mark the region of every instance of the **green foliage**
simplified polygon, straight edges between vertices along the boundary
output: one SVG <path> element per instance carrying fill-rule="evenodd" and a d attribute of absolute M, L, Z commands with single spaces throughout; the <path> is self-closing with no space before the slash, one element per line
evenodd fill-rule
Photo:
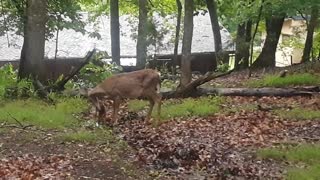
<path fill-rule="evenodd" d="M 320 29 L 319 27 L 317 32 L 315 32 L 313 46 L 313 59 L 320 58 Z"/>
<path fill-rule="evenodd" d="M 84 33 L 86 32 L 84 28 L 85 24 L 81 19 L 83 17 L 79 13 L 80 10 L 81 12 L 81 8 L 78 0 L 48 0 L 48 14 L 49 14 L 48 18 L 46 36 L 47 39 L 54 37 L 54 32 L 58 30 L 67 29 L 72 29 L 78 32 Z M 9 31 L 14 31 L 18 35 L 22 35 L 24 34 L 23 30 L 25 19 L 26 0 L 17 1 L 15 0 L 4 1 L 2 5 L 2 9 L 3 13 L 7 15 L 3 23 L 0 23 L 0 35 L 8 32 Z"/>
<path fill-rule="evenodd" d="M 227 72 L 230 68 L 229 64 L 219 64 L 217 67 L 217 71 L 220 72 Z"/>
<path fill-rule="evenodd" d="M 79 113 L 86 109 L 88 105 L 86 101 L 82 99 L 78 98 L 67 98 L 63 99 L 60 99 L 55 106 L 46 104 L 42 101 L 34 99 L 23 100 L 9 101 L 1 105 L 0 112 L 0 122 L 17 123 L 16 120 L 20 122 L 25 125 L 34 125 L 43 128 L 56 129 L 60 129 L 73 126 L 78 126 L 77 119 L 72 115 L 75 113 Z"/>
<path fill-rule="evenodd" d="M 0 67 L 0 97 L 8 98 L 27 97 L 33 96 L 35 94 L 35 90 L 34 89 L 31 81 L 24 79 L 23 79 L 18 82 L 17 71 L 14 70 L 12 65 L 10 64 L 5 64 L 4 66 Z"/>
<path fill-rule="evenodd" d="M 318 76 L 310 74 L 311 73 L 304 73 L 300 74 L 297 74 L 289 75 L 285 77 L 279 77 L 279 75 L 268 75 L 264 77 L 264 78 L 260 80 L 251 81 L 247 84 L 251 87 L 283 87 L 292 86 L 311 85 L 316 85 L 320 83 L 320 80 Z"/>
<path fill-rule="evenodd" d="M 294 109 L 287 111 L 285 111 L 285 114 L 283 110 L 279 110 L 275 112 L 280 116 L 284 118 L 290 119 L 307 120 L 315 120 L 320 119 L 320 111 L 307 109 L 301 108 L 294 108 Z"/>
<path fill-rule="evenodd" d="M 92 87 L 100 83 L 108 77 L 110 77 L 113 73 L 121 70 L 121 67 L 113 63 L 109 63 L 102 60 L 107 54 L 103 53 L 105 52 L 101 52 L 96 55 L 96 57 L 80 70 L 80 72 L 76 79 L 76 80 L 69 81 L 66 85 L 66 88 L 76 88 L 85 86 L 86 87 Z"/>
<path fill-rule="evenodd" d="M 219 105 L 223 100 L 223 98 L 219 97 L 203 97 L 199 98 L 195 98 L 197 99 L 189 98 L 180 100 L 182 101 L 176 102 L 164 102 L 162 108 L 161 113 L 161 117 L 162 119 L 166 119 L 178 117 L 203 116 L 201 117 L 203 117 L 211 115 L 218 112 L 219 110 Z"/>

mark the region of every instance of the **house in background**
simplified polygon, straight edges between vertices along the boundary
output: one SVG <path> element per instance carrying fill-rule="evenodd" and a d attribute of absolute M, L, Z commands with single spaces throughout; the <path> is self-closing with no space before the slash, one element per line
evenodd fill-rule
<path fill-rule="evenodd" d="M 289 65 L 300 63 L 302 58 L 304 45 L 306 38 L 307 33 L 306 28 L 306 21 L 300 16 L 292 16 L 294 17 L 286 18 L 284 21 L 281 32 L 280 36 L 276 53 L 276 67 L 291 66 Z M 266 33 L 264 32 L 262 36 L 263 41 L 264 41 L 266 37 Z"/>
<path fill-rule="evenodd" d="M 99 16 L 95 23 L 90 23 L 84 28 L 89 32 L 98 32 L 102 38 L 99 39 L 90 37 L 89 34 L 82 34 L 73 30 L 67 30 L 65 29 L 59 32 L 58 51 L 57 57 L 62 59 L 71 58 L 81 58 L 85 56 L 87 52 L 91 50 L 95 47 L 101 51 L 105 51 L 111 55 L 110 21 L 110 16 Z M 204 15 L 194 16 L 194 26 L 192 46 L 192 53 L 213 52 L 215 51 L 214 45 L 214 41 L 209 14 L 207 13 Z M 127 16 L 120 16 L 120 42 L 121 56 L 136 56 L 136 40 L 131 37 L 136 35 L 136 28 L 138 23 L 137 19 L 133 20 Z M 22 36 L 18 36 L 13 32 L 9 32 L 9 40 L 11 45 L 9 48 L 6 36 L 0 36 L 0 61 L 9 60 L 16 60 L 20 58 L 20 53 L 22 48 L 23 40 Z M 165 36 L 162 41 L 163 46 L 157 46 L 155 49 L 154 46 L 149 46 L 148 51 L 148 55 L 159 54 L 173 54 L 174 43 L 173 40 L 175 29 L 175 18 L 168 17 L 164 18 L 154 16 L 160 26 L 169 26 L 173 28 Z M 226 29 L 222 27 L 221 32 L 222 43 L 225 50 L 233 50 L 234 47 L 232 38 L 230 34 Z M 45 57 L 51 59 L 55 57 L 55 37 L 45 42 Z M 135 65 L 135 58 L 121 58 L 121 65 Z M 88 21 L 88 13 L 81 13 L 84 21 Z M 179 50 L 181 51 L 182 40 L 180 40 Z M 162 27 L 158 27 L 159 30 Z"/>

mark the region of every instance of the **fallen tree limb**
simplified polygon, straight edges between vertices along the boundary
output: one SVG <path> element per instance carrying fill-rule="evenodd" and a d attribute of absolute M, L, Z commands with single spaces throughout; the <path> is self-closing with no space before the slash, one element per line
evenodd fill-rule
<path fill-rule="evenodd" d="M 302 91 L 289 88 L 211 88 L 209 89 L 199 88 L 197 92 L 201 95 L 210 95 L 231 96 L 255 96 L 259 97 L 266 96 L 278 96 L 282 97 L 301 96 L 312 96 L 313 92 L 306 91 Z"/>
<path fill-rule="evenodd" d="M 68 75 L 66 76 L 60 81 L 55 85 L 54 86 L 52 89 L 56 91 L 60 91 L 64 90 L 64 88 L 65 84 L 79 72 L 91 59 L 95 53 L 96 51 L 96 49 L 91 50 L 93 51 L 88 52 L 88 53 L 84 59 L 84 60 L 81 64 L 81 65 Z"/>
<path fill-rule="evenodd" d="M 198 89 L 188 96 L 189 97 L 195 97 L 212 95 L 227 96 L 254 96 L 258 97 L 267 96 L 290 97 L 295 96 L 311 96 L 315 94 L 316 93 L 313 88 L 311 91 L 302 90 L 298 90 L 293 88 L 198 88 Z M 177 96 L 176 92 L 174 91 L 169 91 L 165 92 L 161 92 L 164 99 L 177 98 L 182 96 Z"/>
<path fill-rule="evenodd" d="M 192 95 L 196 91 L 198 86 L 199 86 L 216 78 L 222 77 L 230 74 L 234 71 L 232 70 L 229 71 L 225 73 L 217 74 L 207 73 L 203 76 L 202 76 L 195 80 L 189 83 L 186 87 L 179 90 L 175 92 L 176 96 L 184 97 Z"/>

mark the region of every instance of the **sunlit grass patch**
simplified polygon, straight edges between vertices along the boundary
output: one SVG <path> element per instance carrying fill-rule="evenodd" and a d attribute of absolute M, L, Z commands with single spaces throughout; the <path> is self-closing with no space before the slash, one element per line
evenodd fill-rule
<path fill-rule="evenodd" d="M 0 112 L 0 122 L 14 123 L 18 123 L 18 121 L 25 125 L 34 125 L 43 128 L 55 129 L 59 129 L 72 126 L 77 126 L 78 124 L 76 119 L 72 114 L 81 112 L 87 107 L 87 103 L 83 100 L 79 98 L 70 98 L 61 100 L 54 105 L 49 105 L 40 100 L 35 99 L 21 100 L 17 100 L 5 103 L 1 105 Z"/>
<path fill-rule="evenodd" d="M 179 101 L 171 102 L 166 103 L 166 102 L 163 103 L 161 113 L 161 118 L 163 119 L 167 119 L 177 117 L 199 116 L 206 116 L 214 114 L 218 112 L 220 103 L 224 100 L 220 97 L 202 97 L 200 98 L 191 98 L 183 99 Z"/>
<path fill-rule="evenodd" d="M 310 109 L 300 108 L 295 108 L 291 110 L 279 110 L 275 111 L 280 117 L 289 119 L 304 120 L 320 120 L 320 111 Z"/>
<path fill-rule="evenodd" d="M 142 100 L 130 100 L 128 103 L 128 110 L 130 111 L 137 112 L 143 110 L 149 103 L 148 101 Z"/>
<path fill-rule="evenodd" d="M 316 180 L 320 179 L 320 165 L 316 165 L 303 169 L 297 169 L 299 168 L 290 169 L 288 170 L 286 179 L 291 180 Z"/>
<path fill-rule="evenodd" d="M 290 168 L 287 173 L 286 176 L 287 179 L 292 179 L 296 180 L 305 179 L 320 179 L 320 165 L 319 167 L 320 159 L 320 145 L 303 144 L 298 146 L 293 147 L 277 148 L 269 148 L 258 150 L 257 154 L 259 158 L 269 159 L 284 160 L 293 162 L 298 163 L 304 163 L 309 166 L 305 168 Z"/>
<path fill-rule="evenodd" d="M 253 87 L 283 87 L 292 86 L 311 85 L 319 85 L 320 83 L 320 77 L 309 73 L 303 73 L 301 74 L 297 74 L 289 75 L 285 77 L 279 77 L 279 75 L 268 75 L 264 77 L 264 78 L 260 80 L 250 81 L 248 82 L 248 86 Z"/>
<path fill-rule="evenodd" d="M 277 159 L 279 160 L 284 159 L 290 161 L 294 161 L 298 162 L 301 161 L 309 164 L 318 163 L 320 162 L 320 145 L 302 144 L 304 145 L 299 145 L 295 147 L 276 148 L 269 148 L 258 150 L 258 157 L 265 158 L 273 159 Z"/>
<path fill-rule="evenodd" d="M 92 131 L 84 130 L 80 130 L 76 132 L 69 132 L 59 135 L 57 139 L 68 142 L 82 142 L 93 143 L 102 142 L 110 140 L 114 138 L 113 134 L 110 131 L 106 130 L 96 130 Z"/>

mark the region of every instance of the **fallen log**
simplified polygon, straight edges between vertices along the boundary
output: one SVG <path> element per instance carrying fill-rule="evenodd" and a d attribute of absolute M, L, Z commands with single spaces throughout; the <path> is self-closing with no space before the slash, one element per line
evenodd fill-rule
<path fill-rule="evenodd" d="M 310 89 L 310 91 L 307 91 L 307 89 L 303 90 L 298 90 L 294 88 L 199 88 L 188 97 L 195 97 L 212 95 L 227 96 L 254 96 L 258 97 L 267 96 L 290 97 L 295 96 L 311 96 L 318 92 L 314 92 L 314 88 Z M 175 91 L 168 91 L 166 92 L 162 92 L 162 95 L 164 99 L 176 98 L 176 94 Z"/>

